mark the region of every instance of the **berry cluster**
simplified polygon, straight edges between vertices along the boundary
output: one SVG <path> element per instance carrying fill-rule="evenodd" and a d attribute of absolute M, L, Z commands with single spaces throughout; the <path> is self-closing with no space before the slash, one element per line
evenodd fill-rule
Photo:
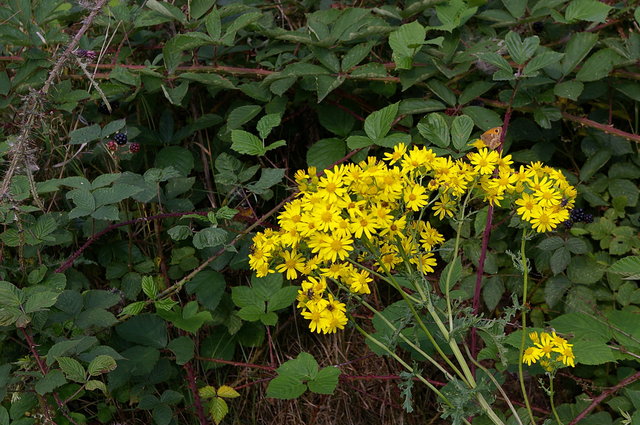
<path fill-rule="evenodd" d="M 127 135 L 123 133 L 116 133 L 113 138 L 116 143 L 121 146 L 127 144 L 128 140 Z"/>
<path fill-rule="evenodd" d="M 593 215 L 585 212 L 582 208 L 576 208 L 571 210 L 570 214 L 570 218 L 563 223 L 566 229 L 570 229 L 574 223 L 584 222 L 585 223 L 593 223 Z"/>

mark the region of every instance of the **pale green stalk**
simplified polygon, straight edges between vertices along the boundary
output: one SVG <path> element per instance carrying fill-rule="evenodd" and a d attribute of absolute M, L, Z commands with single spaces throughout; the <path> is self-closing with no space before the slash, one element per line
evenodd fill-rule
<path fill-rule="evenodd" d="M 526 333 L 526 317 L 527 309 L 526 305 L 527 301 L 528 281 L 528 267 L 525 250 L 526 244 L 526 238 L 527 234 L 526 229 L 523 229 L 520 251 L 520 255 L 523 271 L 523 285 L 522 318 L 522 328 L 521 341 L 519 351 L 518 371 L 521 390 L 527 411 L 532 424 L 536 424 L 526 390 L 524 379 L 523 366 L 523 358 Z"/>
<path fill-rule="evenodd" d="M 558 425 L 564 425 L 562 421 L 560 419 L 555 406 L 554 399 L 554 376 L 551 374 L 549 374 L 550 386 L 549 392 L 550 402 L 551 408 Z"/>

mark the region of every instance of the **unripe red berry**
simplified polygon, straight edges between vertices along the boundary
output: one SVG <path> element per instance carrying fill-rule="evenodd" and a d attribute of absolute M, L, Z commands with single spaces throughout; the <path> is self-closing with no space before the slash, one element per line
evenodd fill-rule
<path fill-rule="evenodd" d="M 109 150 L 114 152 L 118 150 L 118 145 L 115 141 L 111 140 L 109 141 L 108 141 L 106 145 Z"/>
<path fill-rule="evenodd" d="M 138 143 L 131 143 L 129 148 L 131 153 L 137 153 L 140 149 L 140 144 Z"/>

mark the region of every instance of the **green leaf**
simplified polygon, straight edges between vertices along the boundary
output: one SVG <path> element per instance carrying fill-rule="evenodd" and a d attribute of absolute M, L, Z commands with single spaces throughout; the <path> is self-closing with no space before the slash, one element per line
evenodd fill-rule
<path fill-rule="evenodd" d="M 568 22 L 572 23 L 580 20 L 594 22 L 605 22 L 608 14 L 612 7 L 597 0 L 573 0 L 567 7 L 565 11 L 565 18 Z"/>
<path fill-rule="evenodd" d="M 105 383 L 101 381 L 97 380 L 88 380 L 85 386 L 85 389 L 89 391 L 99 390 L 103 392 L 106 396 L 108 393 L 108 391 Z"/>
<path fill-rule="evenodd" d="M 268 311 L 276 311 L 285 308 L 289 307 L 293 303 L 297 296 L 299 287 L 295 286 L 289 286 L 280 289 L 268 299 L 267 306 Z"/>
<path fill-rule="evenodd" d="M 564 275 L 558 275 L 549 279 L 546 284 L 544 290 L 545 297 L 545 301 L 551 309 L 552 308 L 556 307 L 572 284 Z"/>
<path fill-rule="evenodd" d="M 238 129 L 244 124 L 248 122 L 258 115 L 262 109 L 262 107 L 258 105 L 246 105 L 235 108 L 231 111 L 227 119 L 227 128 L 230 130 Z"/>
<path fill-rule="evenodd" d="M 144 314 L 132 317 L 127 320 L 127 321 L 116 326 L 116 332 L 124 340 L 138 344 L 158 348 L 164 348 L 167 344 L 167 334 L 166 323 L 158 316 L 150 314 Z"/>
<path fill-rule="evenodd" d="M 5 306 L 18 307 L 24 302 L 25 298 L 23 291 L 18 288 L 10 282 L 0 281 L 0 306 Z"/>
<path fill-rule="evenodd" d="M 519 34 L 513 31 L 509 31 L 505 38 L 507 49 L 510 55 L 515 62 L 521 65 L 528 61 L 532 57 L 539 45 L 540 41 L 537 36 L 529 37 L 522 41 Z"/>
<path fill-rule="evenodd" d="M 567 44 L 562 62 L 562 72 L 564 76 L 567 76 L 588 54 L 596 43 L 598 38 L 597 34 L 589 32 L 580 32 L 572 34 L 572 35 Z"/>
<path fill-rule="evenodd" d="M 276 169 L 262 168 L 260 179 L 256 182 L 251 183 L 246 186 L 248 190 L 254 193 L 259 194 L 264 194 L 268 189 L 277 184 L 281 182 L 284 176 L 285 169 Z"/>
<path fill-rule="evenodd" d="M 469 117 L 465 115 L 460 115 L 455 117 L 452 123 L 451 130 L 451 137 L 454 147 L 459 150 L 464 150 L 465 146 L 466 148 L 474 125 L 473 120 Z"/>
<path fill-rule="evenodd" d="M 556 275 L 564 271 L 569 264 L 571 260 L 571 255 L 568 249 L 564 247 L 555 250 L 550 259 L 550 264 L 552 272 Z"/>
<path fill-rule="evenodd" d="M 266 396 L 272 398 L 288 400 L 297 398 L 303 394 L 307 390 L 307 386 L 301 382 L 299 378 L 287 375 L 280 375 L 270 381 L 267 388 Z"/>
<path fill-rule="evenodd" d="M 556 84 L 554 88 L 554 94 L 559 97 L 566 98 L 577 101 L 584 88 L 584 84 L 579 81 L 572 80 Z"/>
<path fill-rule="evenodd" d="M 103 374 L 108 373 L 116 369 L 117 365 L 115 360 L 111 356 L 105 355 L 98 355 L 91 361 L 88 367 L 88 371 L 91 376 L 97 376 Z"/>
<path fill-rule="evenodd" d="M 481 60 L 497 67 L 501 70 L 507 73 L 511 74 L 513 71 L 512 67 L 506 59 L 500 55 L 494 52 L 487 52 L 478 55 Z"/>
<path fill-rule="evenodd" d="M 502 0 L 502 2 L 505 7 L 514 18 L 520 18 L 524 15 L 527 5 L 527 0 Z"/>
<path fill-rule="evenodd" d="M 54 305 L 60 293 L 49 291 L 42 291 L 44 292 L 39 292 L 32 295 L 27 299 L 24 309 L 26 313 L 31 313 L 44 310 Z"/>
<path fill-rule="evenodd" d="M 571 340 L 573 347 L 573 352 L 576 357 L 576 363 L 588 365 L 598 365 L 615 361 L 616 358 L 612 349 L 608 347 L 606 343 L 600 340 L 588 339 L 581 339 L 575 338 Z"/>
<path fill-rule="evenodd" d="M 101 137 L 102 131 L 98 124 L 93 124 L 93 125 L 81 128 L 74 130 L 70 133 L 70 144 L 78 144 L 87 143 L 98 139 Z"/>
<path fill-rule="evenodd" d="M 190 17 L 192 20 L 196 19 L 196 20 L 203 16 L 211 7 L 215 4 L 216 0 L 193 0 L 190 5 Z"/>
<path fill-rule="evenodd" d="M 72 358 L 68 357 L 58 357 L 56 360 L 64 373 L 67 379 L 77 382 L 82 383 L 86 382 L 86 372 L 83 366 L 76 360 Z"/>
<path fill-rule="evenodd" d="M 612 264 L 609 270 L 614 273 L 623 275 L 628 278 L 637 279 L 640 274 L 640 256 L 629 256 L 619 260 Z"/>
<path fill-rule="evenodd" d="M 102 128 L 101 135 L 103 139 L 108 137 L 112 134 L 124 128 L 126 124 L 126 119 L 121 119 L 119 120 L 115 120 L 110 122 Z M 120 176 L 119 172 L 114 174 L 110 174 L 110 176 L 115 176 L 119 177 Z M 95 185 L 91 186 L 95 189 L 95 188 L 100 187 Z M 101 177 L 100 175 L 96 180 Z"/>
<path fill-rule="evenodd" d="M 527 76 L 533 75 L 537 71 L 553 64 L 557 64 L 564 55 L 565 54 L 561 53 L 555 52 L 551 50 L 545 50 L 538 54 L 529 61 L 523 71 L 523 75 Z"/>
<path fill-rule="evenodd" d="M 607 48 L 598 51 L 589 57 L 580 70 L 576 73 L 576 79 L 583 82 L 596 81 L 607 77 L 612 70 L 614 65 L 620 61 L 620 57 L 614 50 Z"/>
<path fill-rule="evenodd" d="M 598 264 L 598 263 L 594 258 L 586 256 L 576 256 L 572 258 L 567 270 L 567 275 L 572 282 L 583 284 L 592 284 L 598 282 L 604 274 L 604 268 Z"/>
<path fill-rule="evenodd" d="M 221 36 L 221 20 L 219 12 L 215 7 L 207 16 L 205 19 L 205 24 L 207 32 L 213 40 L 218 40 Z"/>
<path fill-rule="evenodd" d="M 505 291 L 505 287 L 502 279 L 498 276 L 492 276 L 484 282 L 482 290 L 482 297 L 487 307 L 490 311 L 494 310 L 497 306 L 503 295 Z"/>
<path fill-rule="evenodd" d="M 315 393 L 320 394 L 333 394 L 338 384 L 339 376 L 341 373 L 337 367 L 330 366 L 324 368 L 319 371 L 316 377 L 312 380 L 308 382 L 309 390 Z"/>
<path fill-rule="evenodd" d="M 316 167 L 318 171 L 323 170 L 327 168 L 342 158 L 346 155 L 346 145 L 343 140 L 335 138 L 331 138 L 327 139 L 322 139 L 315 143 L 308 149 L 306 157 L 308 166 L 312 166 Z"/>
<path fill-rule="evenodd" d="M 57 388 L 67 383 L 67 381 L 64 376 L 61 370 L 55 369 L 50 371 L 42 378 L 35 384 L 35 389 L 38 394 L 42 395 L 53 392 Z"/>
<path fill-rule="evenodd" d="M 501 117 L 495 111 L 485 108 L 477 106 L 467 106 L 462 109 L 463 113 L 471 117 L 475 125 L 485 131 L 491 128 L 495 127 L 502 126 L 503 123 Z"/>
<path fill-rule="evenodd" d="M 137 301 L 139 302 L 134 302 L 124 307 L 120 314 L 120 316 L 129 315 L 134 316 L 140 313 L 144 308 L 146 304 L 145 301 Z"/>
<path fill-rule="evenodd" d="M 335 54 L 330 50 L 326 48 L 322 47 L 314 46 L 310 46 L 311 52 L 320 63 L 329 70 L 334 73 L 340 73 L 340 62 Z"/>
<path fill-rule="evenodd" d="M 158 293 L 158 288 L 153 277 L 151 276 L 143 276 L 141 282 L 141 286 L 143 291 L 150 299 L 154 299 Z"/>
<path fill-rule="evenodd" d="M 103 187 L 93 191 L 93 196 L 95 200 L 95 204 L 96 208 L 104 205 L 115 204 L 133 196 L 142 191 L 143 189 L 137 186 L 121 183 L 117 183 L 110 187 Z"/>
<path fill-rule="evenodd" d="M 209 403 L 209 413 L 216 425 L 220 424 L 220 423 L 228 413 L 228 406 L 225 400 L 219 397 L 213 397 Z"/>
<path fill-rule="evenodd" d="M 267 114 L 261 118 L 258 122 L 256 127 L 259 133 L 261 139 L 266 139 L 269 135 L 271 133 L 272 129 L 280 125 L 281 121 L 281 118 L 279 114 Z"/>
<path fill-rule="evenodd" d="M 427 86 L 432 92 L 446 103 L 451 106 L 455 106 L 457 101 L 455 95 L 451 89 L 450 89 L 440 81 L 435 79 L 432 79 L 427 82 Z"/>
<path fill-rule="evenodd" d="M 193 238 L 193 246 L 198 249 L 202 249 L 210 247 L 214 247 L 222 245 L 226 242 L 227 236 L 227 231 L 223 229 L 210 227 L 211 228 L 206 228 L 196 233 Z"/>
<path fill-rule="evenodd" d="M 612 155 L 609 150 L 599 150 L 587 159 L 584 163 L 580 171 L 580 181 L 587 181 L 600 169 L 609 161 Z"/>
<path fill-rule="evenodd" d="M 190 227 L 186 225 L 177 225 L 168 230 L 167 232 L 172 239 L 172 240 L 177 241 L 184 240 L 190 237 L 193 233 Z"/>
<path fill-rule="evenodd" d="M 206 34 L 197 32 L 191 32 L 186 34 L 179 34 L 167 42 L 163 48 L 163 55 L 165 66 L 169 74 L 173 74 L 181 61 L 183 50 L 192 50 L 204 45 L 211 43 L 211 39 Z"/>
<path fill-rule="evenodd" d="M 375 42 L 368 42 L 366 43 L 359 44 L 352 48 L 343 56 L 342 61 L 341 68 L 343 72 L 348 72 L 352 68 L 357 65 L 368 56 Z M 348 115 L 347 113 L 342 115 Z"/>
<path fill-rule="evenodd" d="M 183 24 L 187 22 L 186 17 L 179 8 L 170 3 L 166 2 L 160 2 L 156 0 L 147 0 L 145 5 L 151 9 L 167 17 L 177 20 Z"/>
<path fill-rule="evenodd" d="M 414 55 L 420 50 L 424 42 L 426 35 L 426 30 L 418 21 L 414 21 L 403 25 L 389 35 L 389 44 L 392 50 L 392 57 L 397 69 L 411 69 Z"/>
<path fill-rule="evenodd" d="M 482 95 L 491 89 L 495 84 L 490 82 L 482 81 L 475 81 L 466 86 L 460 95 L 458 101 L 459 105 L 464 105 Z"/>
<path fill-rule="evenodd" d="M 232 143 L 231 148 L 240 154 L 244 154 L 257 156 L 261 156 L 265 154 L 266 150 L 262 141 L 256 136 L 243 130 L 232 130 L 231 135 Z"/>
<path fill-rule="evenodd" d="M 440 147 L 443 148 L 447 147 L 450 143 L 450 135 L 448 126 L 444 118 L 438 113 L 431 113 L 426 117 L 426 122 L 417 124 L 417 128 L 421 135 L 431 143 L 435 144 Z"/>
<path fill-rule="evenodd" d="M 195 345 L 192 339 L 186 336 L 182 336 L 172 340 L 168 345 L 167 348 L 175 354 L 176 358 L 176 364 L 183 365 L 190 361 L 194 357 L 195 349 Z"/>
<path fill-rule="evenodd" d="M 155 167 L 162 168 L 164 169 L 172 166 L 176 172 L 177 170 L 179 176 L 188 176 L 195 164 L 193 154 L 186 148 L 179 146 L 166 146 L 157 153 L 155 160 Z M 167 175 L 165 179 L 175 177 L 172 175 Z"/>
<path fill-rule="evenodd" d="M 175 105 L 180 106 L 184 98 L 187 93 L 189 86 L 189 81 L 184 81 L 176 87 L 168 87 L 163 84 L 161 88 L 166 98 L 171 104 Z"/>
<path fill-rule="evenodd" d="M 317 94 L 318 98 L 318 103 L 322 102 L 326 96 L 341 85 L 345 80 L 345 76 L 341 75 L 333 76 L 321 75 L 316 77 Z"/>

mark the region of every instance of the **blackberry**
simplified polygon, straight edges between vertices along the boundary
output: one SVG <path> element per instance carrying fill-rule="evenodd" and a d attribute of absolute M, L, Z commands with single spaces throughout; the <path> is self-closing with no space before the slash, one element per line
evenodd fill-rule
<path fill-rule="evenodd" d="M 534 22 L 532 26 L 533 31 L 537 34 L 540 34 L 544 29 L 544 24 L 541 22 Z"/>
<path fill-rule="evenodd" d="M 566 230 L 567 230 L 571 229 L 574 223 L 573 220 L 569 219 L 562 223 L 564 226 Z"/>
<path fill-rule="evenodd" d="M 128 141 L 127 135 L 123 133 L 116 133 L 113 138 L 117 144 L 121 146 L 126 144 Z"/>
<path fill-rule="evenodd" d="M 101 102 L 97 109 L 101 114 L 107 115 L 111 115 L 119 106 L 119 102 L 115 101 L 111 101 L 110 104 L 112 112 L 109 112 L 109 110 L 106 105 L 107 104 L 102 103 Z"/>
<path fill-rule="evenodd" d="M 111 140 L 106 143 L 107 149 L 114 152 L 118 150 L 118 144 L 112 140 Z"/>
<path fill-rule="evenodd" d="M 593 215 L 585 212 L 582 208 L 576 208 L 570 211 L 570 220 L 574 222 L 580 222 L 589 223 L 593 222 Z"/>
<path fill-rule="evenodd" d="M 131 143 L 129 147 L 130 152 L 133 153 L 137 153 L 140 149 L 140 144 L 138 143 Z"/>

